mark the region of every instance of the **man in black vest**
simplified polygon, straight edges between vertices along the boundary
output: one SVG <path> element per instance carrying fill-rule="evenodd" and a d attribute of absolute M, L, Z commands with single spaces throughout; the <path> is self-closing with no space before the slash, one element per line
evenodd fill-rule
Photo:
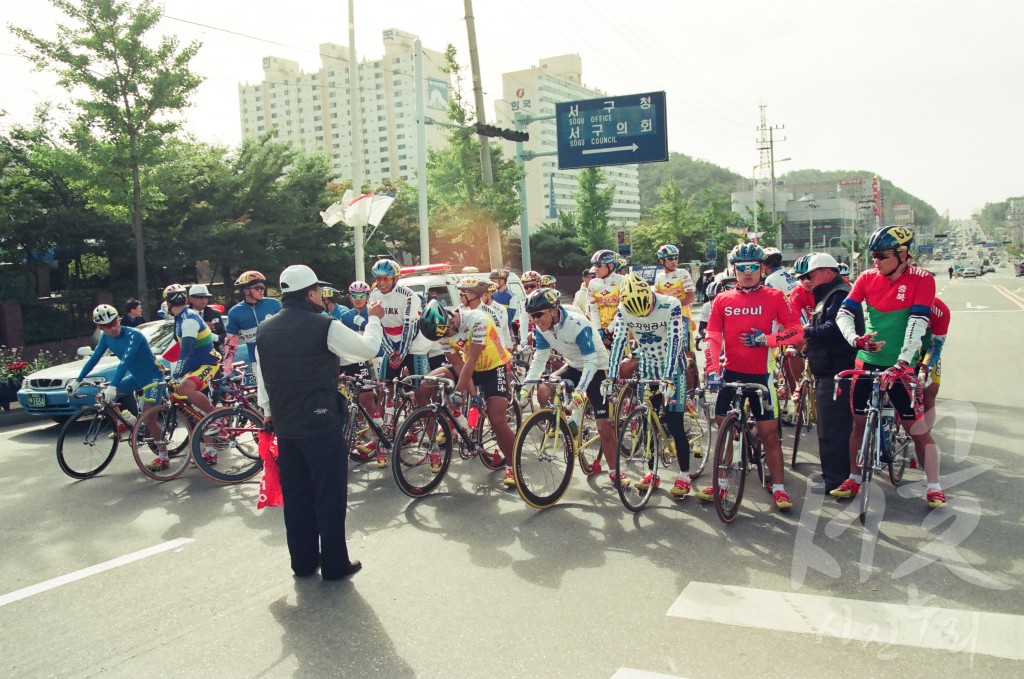
<path fill-rule="evenodd" d="M 378 353 L 383 332 L 380 320 L 384 313 L 380 304 L 370 305 L 368 321 L 362 336 L 330 316 L 323 315 L 322 287 L 331 285 L 319 280 L 307 265 L 290 265 L 280 275 L 283 309 L 260 324 L 256 340 L 258 362 L 254 364 L 258 386 L 259 402 L 278 437 L 278 457 L 287 541 L 293 571 L 297 577 L 309 577 L 319 568 L 324 581 L 344 579 L 361 569 L 361 563 L 349 559 L 345 530 L 347 505 L 348 455 L 342 433 L 344 412 L 337 388 L 341 364 L 368 361 Z"/>
<path fill-rule="evenodd" d="M 841 484 L 849 475 L 849 438 L 852 428 L 852 414 L 848 398 L 833 399 L 835 383 L 834 376 L 840 371 L 854 368 L 856 351 L 843 337 L 836 323 L 836 316 L 851 287 L 839 274 L 839 265 L 829 253 L 817 253 L 809 259 L 807 275 L 812 283 L 815 306 L 809 325 L 804 327 L 804 336 L 807 346 L 806 352 L 811 372 L 814 377 L 814 390 L 817 415 L 817 435 L 826 495 Z M 863 315 L 855 319 L 859 332 L 863 335 Z"/>

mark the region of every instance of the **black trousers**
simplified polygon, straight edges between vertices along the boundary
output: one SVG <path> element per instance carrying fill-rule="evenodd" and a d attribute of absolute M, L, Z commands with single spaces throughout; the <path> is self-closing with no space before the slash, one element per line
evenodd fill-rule
<path fill-rule="evenodd" d="M 350 562 L 347 548 L 345 526 L 347 505 L 348 461 L 341 429 L 330 434 L 305 438 L 278 438 L 278 461 L 284 504 L 283 509 L 287 542 L 294 574 L 302 576 L 310 575 L 319 567 L 323 578 L 338 577 L 348 566 Z"/>
<path fill-rule="evenodd" d="M 833 400 L 835 381 L 832 377 L 814 377 L 814 390 L 817 413 L 817 433 L 819 453 L 826 492 L 838 487 L 850 475 L 849 446 L 852 427 L 852 416 L 849 395 L 845 393 L 837 400 Z"/>

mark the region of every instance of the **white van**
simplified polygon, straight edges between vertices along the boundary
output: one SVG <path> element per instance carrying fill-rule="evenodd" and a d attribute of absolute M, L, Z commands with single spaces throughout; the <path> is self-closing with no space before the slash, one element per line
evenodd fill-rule
<path fill-rule="evenodd" d="M 400 267 L 400 283 L 420 295 L 423 304 L 436 297 L 448 310 L 458 305 L 459 296 L 455 285 L 459 280 L 472 276 L 485 280 L 489 278 L 490 270 L 480 271 L 474 267 L 465 267 L 459 273 L 453 272 L 450 264 L 430 264 L 432 265 Z M 515 297 L 526 297 L 519 277 L 515 272 L 509 272 L 508 286 Z"/>

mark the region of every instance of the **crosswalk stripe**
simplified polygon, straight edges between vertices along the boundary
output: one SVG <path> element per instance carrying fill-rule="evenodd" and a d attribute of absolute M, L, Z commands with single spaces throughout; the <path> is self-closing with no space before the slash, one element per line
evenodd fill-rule
<path fill-rule="evenodd" d="M 690 582 L 671 607 L 666 615 L 687 619 L 813 635 L 824 638 L 935 649 L 958 653 L 979 654 L 1016 660 L 1024 660 L 1024 616 L 988 612 L 957 610 L 925 605 L 896 604 L 696 582 Z"/>

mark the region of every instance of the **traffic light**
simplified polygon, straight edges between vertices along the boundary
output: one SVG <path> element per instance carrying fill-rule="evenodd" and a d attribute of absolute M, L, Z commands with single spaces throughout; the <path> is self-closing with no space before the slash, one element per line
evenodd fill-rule
<path fill-rule="evenodd" d="M 475 123 L 475 130 L 477 134 L 488 137 L 503 138 L 512 141 L 521 142 L 525 142 L 529 140 L 529 133 L 525 131 L 519 131 L 502 128 L 492 125 L 481 123 Z"/>

